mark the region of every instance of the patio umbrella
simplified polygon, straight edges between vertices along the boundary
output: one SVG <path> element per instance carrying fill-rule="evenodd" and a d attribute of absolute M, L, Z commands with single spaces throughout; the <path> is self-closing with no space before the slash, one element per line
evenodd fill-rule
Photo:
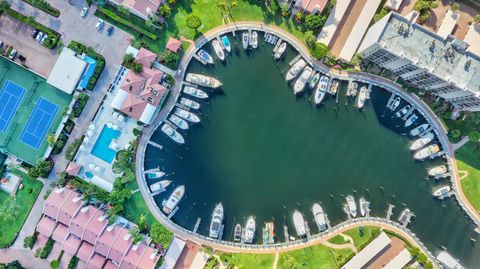
<path fill-rule="evenodd" d="M 107 125 L 108 128 L 112 128 L 112 122 L 108 122 Z"/>
<path fill-rule="evenodd" d="M 80 151 L 83 151 L 87 148 L 83 145 L 81 145 L 79 148 Z"/>
<path fill-rule="evenodd" d="M 100 173 L 101 168 L 98 166 L 97 165 L 94 169 L 94 171 L 98 173 L 99 171 Z"/>
<path fill-rule="evenodd" d="M 94 170 L 95 166 L 92 162 L 91 164 L 90 162 L 89 167 L 91 170 Z"/>
<path fill-rule="evenodd" d="M 89 130 L 93 130 L 91 131 L 95 130 L 96 126 L 95 128 L 95 124 L 91 123 L 89 126 Z"/>
<path fill-rule="evenodd" d="M 90 129 L 87 133 L 88 136 L 92 136 L 93 134 L 93 133 Z"/>
<path fill-rule="evenodd" d="M 118 130 L 119 128 L 119 126 L 115 124 L 116 125 L 114 125 L 111 127 L 115 130 Z"/>
<path fill-rule="evenodd" d="M 87 137 L 85 137 L 84 140 L 85 143 L 87 143 L 91 140 Z"/>

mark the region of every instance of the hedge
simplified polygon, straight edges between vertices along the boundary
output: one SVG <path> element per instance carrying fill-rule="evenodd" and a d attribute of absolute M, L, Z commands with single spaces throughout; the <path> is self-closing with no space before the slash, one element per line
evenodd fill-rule
<path fill-rule="evenodd" d="M 79 259 L 75 256 L 73 256 L 70 261 L 68 265 L 67 269 L 75 269 L 77 266 Z"/>
<path fill-rule="evenodd" d="M 12 9 L 7 9 L 6 12 L 9 16 L 14 18 L 28 25 L 48 34 L 50 38 L 45 41 L 44 46 L 51 49 L 55 48 L 61 36 L 59 33 L 39 23 L 33 19 L 26 16 Z"/>
<path fill-rule="evenodd" d="M 52 249 L 54 244 L 54 239 L 53 241 L 50 237 L 42 249 L 39 256 L 42 259 L 46 259 L 50 253 Z"/>
<path fill-rule="evenodd" d="M 60 11 L 49 4 L 47 1 L 43 0 L 39 1 L 27 0 L 22 0 L 25 2 L 53 16 L 58 18 L 60 14 Z"/>
<path fill-rule="evenodd" d="M 157 35 L 148 31 L 126 19 L 121 17 L 118 15 L 113 11 L 102 7 L 98 7 L 97 10 L 94 15 L 100 18 L 118 23 L 122 25 L 127 28 L 128 28 L 141 35 L 143 35 L 153 40 L 157 40 Z"/>
<path fill-rule="evenodd" d="M 78 54 L 82 54 L 84 53 L 97 61 L 97 64 L 95 68 L 94 73 L 90 79 L 86 88 L 87 90 L 92 91 L 94 88 L 98 79 L 102 73 L 105 67 L 106 61 L 105 63 L 105 58 L 100 54 L 96 52 L 93 48 L 88 47 L 85 45 L 77 41 L 72 40 L 68 47 L 68 48 L 73 50 L 74 51 Z"/>

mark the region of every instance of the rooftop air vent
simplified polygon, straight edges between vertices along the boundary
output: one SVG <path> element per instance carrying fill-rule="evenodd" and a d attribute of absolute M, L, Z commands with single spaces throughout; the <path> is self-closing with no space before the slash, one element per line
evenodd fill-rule
<path fill-rule="evenodd" d="M 89 206 L 86 206 L 82 208 L 81 211 L 83 213 L 87 213 L 89 209 Z"/>
<path fill-rule="evenodd" d="M 76 197 L 71 200 L 75 203 L 77 203 L 82 199 L 80 197 Z"/>
<path fill-rule="evenodd" d="M 129 233 L 128 233 L 124 236 L 124 240 L 126 241 L 130 239 L 131 238 L 131 234 Z"/>
<path fill-rule="evenodd" d="M 110 232 L 114 229 L 115 224 L 113 224 L 107 227 L 107 231 Z"/>
<path fill-rule="evenodd" d="M 99 222 L 103 222 L 106 218 L 106 216 L 105 215 L 101 215 L 98 219 Z"/>

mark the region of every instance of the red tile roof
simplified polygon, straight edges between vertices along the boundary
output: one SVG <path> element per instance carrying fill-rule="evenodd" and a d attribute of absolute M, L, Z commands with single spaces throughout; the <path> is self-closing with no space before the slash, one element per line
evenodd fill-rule
<path fill-rule="evenodd" d="M 79 173 L 82 167 L 80 164 L 74 163 L 72 160 L 67 167 L 65 171 L 68 174 L 72 176 L 77 176 Z"/>
<path fill-rule="evenodd" d="M 136 267 L 142 256 L 148 247 L 143 244 L 136 244 L 138 245 L 133 245 L 129 250 L 122 261 L 119 268 L 122 269 L 136 269 Z"/>
<path fill-rule="evenodd" d="M 116 239 L 108 256 L 108 258 L 112 259 L 115 262 L 119 264 L 121 261 L 123 257 L 127 252 L 129 248 L 133 241 L 128 229 L 122 228 L 122 229 Z"/>
<path fill-rule="evenodd" d="M 53 233 L 52 238 L 55 241 L 61 244 L 63 243 L 65 239 L 68 235 L 68 227 L 60 223 L 59 223 Z"/>
<path fill-rule="evenodd" d="M 95 253 L 89 261 L 87 265 L 87 268 L 90 269 L 102 269 L 102 268 L 104 264 L 106 259 L 102 256 Z"/>
<path fill-rule="evenodd" d="M 137 268 L 140 269 L 149 269 L 154 268 L 159 258 L 158 252 L 156 249 L 149 247 L 148 247 L 137 265 Z"/>
<path fill-rule="evenodd" d="M 66 225 L 70 225 L 70 223 L 73 218 L 77 212 L 82 206 L 83 202 L 80 197 L 80 194 L 76 192 L 72 191 L 68 197 L 64 202 L 60 209 L 57 220 L 58 221 Z"/>
<path fill-rule="evenodd" d="M 46 216 L 43 216 L 42 218 L 37 225 L 37 231 L 41 234 L 47 237 L 50 237 L 52 234 L 57 224 L 57 222 Z"/>
<path fill-rule="evenodd" d="M 106 264 L 103 269 L 115 269 L 119 268 L 118 266 L 114 264 L 111 260 L 108 260 Z"/>
<path fill-rule="evenodd" d="M 157 59 L 157 55 L 154 53 L 144 48 L 141 48 L 138 53 L 136 57 L 136 62 L 142 64 L 142 66 L 150 68 L 153 62 Z"/>
<path fill-rule="evenodd" d="M 319 13 L 322 12 L 326 5 L 327 1 L 328 0 L 301 0 L 297 3 L 297 7 L 306 11 L 310 13 L 317 12 Z"/>
<path fill-rule="evenodd" d="M 70 234 L 66 240 L 65 241 L 62 247 L 65 252 L 73 256 L 76 255 L 78 249 L 82 241 L 77 237 L 71 234 Z"/>
<path fill-rule="evenodd" d="M 182 43 L 181 41 L 170 36 L 165 47 L 169 50 L 176 53 L 181 49 Z"/>
<path fill-rule="evenodd" d="M 122 228 L 119 226 L 115 224 L 112 225 L 107 227 L 100 236 L 95 246 L 95 251 L 107 257 L 114 242 L 117 236 L 120 232 Z"/>
<path fill-rule="evenodd" d="M 51 192 L 51 193 L 45 202 L 44 208 L 43 209 L 43 213 L 48 216 L 55 220 L 57 220 L 58 215 L 60 207 L 61 207 L 68 196 L 68 195 L 73 191 L 67 188 L 58 188 Z"/>
<path fill-rule="evenodd" d="M 85 207 L 82 207 L 74 217 L 72 220 L 70 227 L 70 232 L 80 238 L 83 238 L 84 231 L 97 210 L 97 208 L 90 205 L 89 205 Z"/>
<path fill-rule="evenodd" d="M 104 214 L 101 210 L 97 210 L 99 211 L 96 211 L 93 217 L 87 226 L 85 232 L 83 236 L 83 239 L 93 245 L 95 244 L 101 232 L 105 229 L 108 224 L 108 220 Z"/>
<path fill-rule="evenodd" d="M 93 253 L 94 252 L 93 245 L 89 244 L 89 243 L 84 241 L 80 248 L 79 249 L 77 255 L 76 255 L 78 258 L 86 263 L 89 260 Z"/>

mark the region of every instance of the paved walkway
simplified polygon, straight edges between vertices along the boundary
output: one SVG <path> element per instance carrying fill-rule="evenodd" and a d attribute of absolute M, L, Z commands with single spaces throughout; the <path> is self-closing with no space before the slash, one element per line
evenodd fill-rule
<path fill-rule="evenodd" d="M 29 250 L 23 249 L 14 249 L 8 248 L 10 249 L 0 249 L 0 263 L 8 263 L 17 260 L 26 268 L 31 269 L 35 269 L 40 268 L 42 269 L 51 268 L 49 262 L 46 260 L 40 259 L 35 257 L 33 251 L 28 249 Z"/>
<path fill-rule="evenodd" d="M 454 144 L 452 144 L 452 148 L 455 152 L 456 151 L 461 147 L 467 143 L 469 142 L 469 137 L 467 136 L 463 136 L 461 140 L 458 142 Z"/>

